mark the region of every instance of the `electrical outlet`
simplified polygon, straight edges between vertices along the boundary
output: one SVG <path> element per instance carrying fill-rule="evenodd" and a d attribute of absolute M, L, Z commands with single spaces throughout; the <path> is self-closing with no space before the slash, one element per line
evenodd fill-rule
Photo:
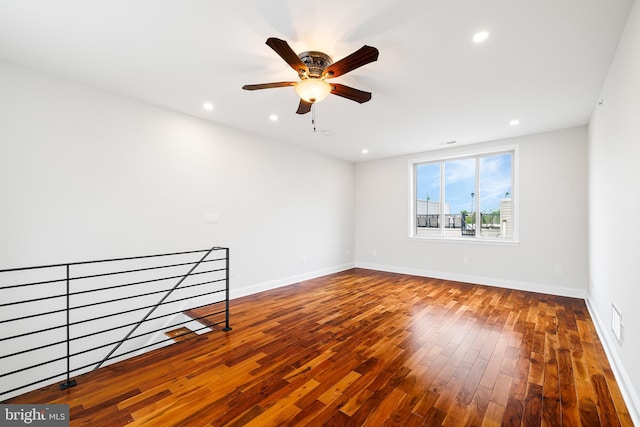
<path fill-rule="evenodd" d="M 375 256 L 373 257 L 377 256 L 377 251 L 376 249 L 372 249 L 372 256 Z"/>
<path fill-rule="evenodd" d="M 463 264 L 464 266 L 468 266 L 469 264 L 469 259 L 468 257 L 464 257 L 463 260 Z"/>
<path fill-rule="evenodd" d="M 554 269 L 554 274 L 558 276 L 561 276 L 563 274 L 563 270 L 562 266 L 556 266 Z"/>

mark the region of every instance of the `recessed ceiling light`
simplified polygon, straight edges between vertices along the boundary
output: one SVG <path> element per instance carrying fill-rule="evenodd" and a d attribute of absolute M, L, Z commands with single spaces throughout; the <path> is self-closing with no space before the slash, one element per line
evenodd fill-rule
<path fill-rule="evenodd" d="M 274 122 L 277 121 L 278 121 L 278 116 L 275 114 L 271 114 L 269 117 L 270 120 Z"/>
<path fill-rule="evenodd" d="M 518 119 L 514 119 L 509 122 L 510 126 L 515 126 L 519 125 L 520 121 Z"/>
<path fill-rule="evenodd" d="M 480 31 L 473 36 L 473 42 L 476 43 L 481 43 L 487 40 L 489 36 L 489 32 L 487 31 Z"/>
<path fill-rule="evenodd" d="M 212 111 L 214 107 L 214 105 L 210 102 L 206 102 L 203 104 L 203 108 L 208 111 Z"/>
<path fill-rule="evenodd" d="M 362 152 L 362 154 L 368 154 L 369 152 L 369 150 L 367 149 L 363 149 Z"/>

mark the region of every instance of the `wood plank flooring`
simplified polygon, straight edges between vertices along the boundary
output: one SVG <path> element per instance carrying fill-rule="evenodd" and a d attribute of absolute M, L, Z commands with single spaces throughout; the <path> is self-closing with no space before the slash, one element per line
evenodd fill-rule
<path fill-rule="evenodd" d="M 629 426 L 633 425 L 583 300 L 359 269 L 355 269 L 231 301 L 231 332 L 213 331 L 77 378 L 78 386 L 61 392 L 54 385 L 13 399 L 5 403 L 69 403 L 71 408 L 71 425 L 109 426 L 128 425 L 176 426 L 422 426 L 539 426 Z"/>

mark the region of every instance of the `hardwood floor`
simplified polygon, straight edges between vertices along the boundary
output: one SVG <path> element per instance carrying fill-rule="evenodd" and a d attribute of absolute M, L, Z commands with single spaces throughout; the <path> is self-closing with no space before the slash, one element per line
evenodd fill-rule
<path fill-rule="evenodd" d="M 457 426 L 506 425 L 629 426 L 633 425 L 583 300 L 360 269 L 356 269 L 231 301 L 231 332 L 214 331 L 77 378 L 78 386 L 61 392 L 54 385 L 13 399 L 7 403 L 70 403 L 71 425 L 110 426 L 126 425 L 181 426 L 272 426 L 295 425 L 324 426 Z"/>

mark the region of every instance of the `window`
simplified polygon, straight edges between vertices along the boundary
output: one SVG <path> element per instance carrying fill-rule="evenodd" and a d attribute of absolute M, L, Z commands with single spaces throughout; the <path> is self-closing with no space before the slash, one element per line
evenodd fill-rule
<path fill-rule="evenodd" d="M 515 199 L 516 170 L 516 148 L 455 157 L 427 159 L 411 162 L 412 176 L 412 237 L 509 241 L 516 241 L 517 227 Z"/>

